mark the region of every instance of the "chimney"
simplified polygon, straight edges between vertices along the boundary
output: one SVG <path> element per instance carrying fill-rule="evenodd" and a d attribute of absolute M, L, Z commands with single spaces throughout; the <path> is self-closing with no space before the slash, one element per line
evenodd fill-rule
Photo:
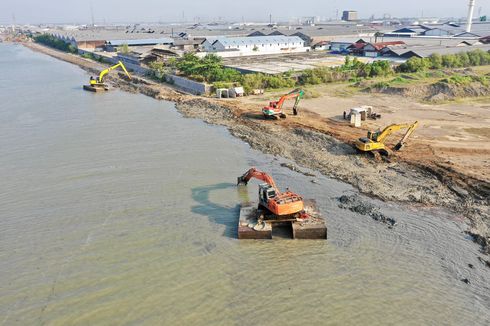
<path fill-rule="evenodd" d="M 473 17 L 474 10 L 475 4 L 475 0 L 470 0 L 469 3 L 469 7 L 467 23 L 466 32 L 471 32 Z"/>

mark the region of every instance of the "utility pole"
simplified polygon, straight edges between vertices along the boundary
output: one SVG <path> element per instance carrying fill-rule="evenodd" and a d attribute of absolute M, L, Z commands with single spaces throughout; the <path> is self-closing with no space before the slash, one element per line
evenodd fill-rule
<path fill-rule="evenodd" d="M 12 32 L 15 33 L 16 25 L 16 20 L 15 13 L 12 13 L 12 24 L 13 22 L 12 28 Z"/>
<path fill-rule="evenodd" d="M 95 25 L 94 15 L 93 10 L 93 6 L 91 1 L 90 3 L 90 7 L 91 17 L 92 27 L 96 26 Z"/>
<path fill-rule="evenodd" d="M 469 2 L 469 6 L 467 22 L 466 32 L 469 33 L 471 32 L 472 26 L 473 17 L 475 4 L 475 0 L 470 0 Z"/>
<path fill-rule="evenodd" d="M 272 25 L 272 14 L 269 15 L 270 21 L 270 25 Z"/>

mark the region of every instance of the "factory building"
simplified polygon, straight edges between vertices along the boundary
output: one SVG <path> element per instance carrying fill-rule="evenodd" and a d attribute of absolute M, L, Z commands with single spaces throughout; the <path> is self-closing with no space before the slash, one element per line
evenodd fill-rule
<path fill-rule="evenodd" d="M 342 16 L 342 20 L 345 21 L 354 21 L 358 20 L 358 12 L 356 11 L 344 11 Z"/>
<path fill-rule="evenodd" d="M 106 50 L 110 52 L 114 52 L 117 51 L 117 48 L 123 45 L 128 45 L 129 47 L 138 46 L 142 46 L 167 45 L 173 45 L 175 39 L 169 38 L 160 38 L 156 39 L 133 39 L 107 40 L 105 44 Z"/>

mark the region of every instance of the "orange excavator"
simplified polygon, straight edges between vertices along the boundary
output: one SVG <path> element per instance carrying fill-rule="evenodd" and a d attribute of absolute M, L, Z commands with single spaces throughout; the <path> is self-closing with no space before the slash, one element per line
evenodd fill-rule
<path fill-rule="evenodd" d="M 291 92 L 283 96 L 277 101 L 270 102 L 268 106 L 263 108 L 262 111 L 263 114 L 266 119 L 271 118 L 275 118 L 279 117 L 282 118 L 286 118 L 286 114 L 284 113 L 282 108 L 286 100 L 291 99 L 295 99 L 295 103 L 293 107 L 293 114 L 298 116 L 298 106 L 300 101 L 304 96 L 304 91 L 300 89 L 296 89 Z"/>
<path fill-rule="evenodd" d="M 300 218 L 304 216 L 304 205 L 303 198 L 297 194 L 288 190 L 283 193 L 280 192 L 271 176 L 264 172 L 260 171 L 255 168 L 251 168 L 243 175 L 237 178 L 237 185 L 246 185 L 253 178 L 263 181 L 264 183 L 259 185 L 259 206 L 263 208 L 280 219 L 295 218 Z"/>

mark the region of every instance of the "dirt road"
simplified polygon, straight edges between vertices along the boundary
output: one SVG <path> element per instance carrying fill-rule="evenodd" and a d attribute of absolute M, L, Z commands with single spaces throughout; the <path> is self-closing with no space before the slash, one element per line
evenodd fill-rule
<path fill-rule="evenodd" d="M 453 111 L 449 108 L 425 108 L 408 99 L 389 97 L 385 98 L 362 95 L 358 97 L 342 97 L 327 96 L 302 102 L 302 115 L 279 121 L 264 120 L 259 111 L 266 101 L 264 97 L 253 97 L 237 100 L 220 100 L 186 95 L 167 85 L 162 85 L 140 77 L 135 77 L 130 83 L 113 75 L 109 79 L 115 86 L 130 92 L 139 92 L 156 98 L 175 102 L 178 110 L 186 117 L 198 118 L 208 123 L 227 127 L 232 134 L 250 144 L 255 149 L 292 160 L 299 165 L 319 171 L 323 174 L 350 183 L 362 192 L 387 201 L 397 201 L 423 205 L 434 205 L 448 207 L 469 219 L 471 227 L 469 231 L 482 246 L 484 250 L 489 250 L 490 223 L 488 159 L 483 159 L 483 165 L 477 165 L 470 171 L 457 164 L 459 155 L 488 156 L 488 146 L 476 146 L 485 131 L 485 121 L 476 117 L 488 112 L 488 107 L 482 106 L 479 113 L 462 112 L 466 108 L 460 107 Z M 367 128 L 379 127 L 392 122 L 405 122 L 418 119 L 423 125 L 417 133 L 407 150 L 398 154 L 393 162 L 378 163 L 367 157 L 357 154 L 350 143 L 355 139 L 365 135 Z M 383 118 L 360 129 L 350 127 L 341 117 L 342 111 L 360 104 L 369 104 L 375 106 Z M 100 71 L 100 64 L 38 45 L 28 43 L 30 48 L 78 65 L 91 72 Z M 457 123 L 458 119 L 467 121 L 458 132 L 464 132 L 468 146 L 453 146 L 448 135 Z M 447 125 L 438 127 L 442 121 Z"/>

